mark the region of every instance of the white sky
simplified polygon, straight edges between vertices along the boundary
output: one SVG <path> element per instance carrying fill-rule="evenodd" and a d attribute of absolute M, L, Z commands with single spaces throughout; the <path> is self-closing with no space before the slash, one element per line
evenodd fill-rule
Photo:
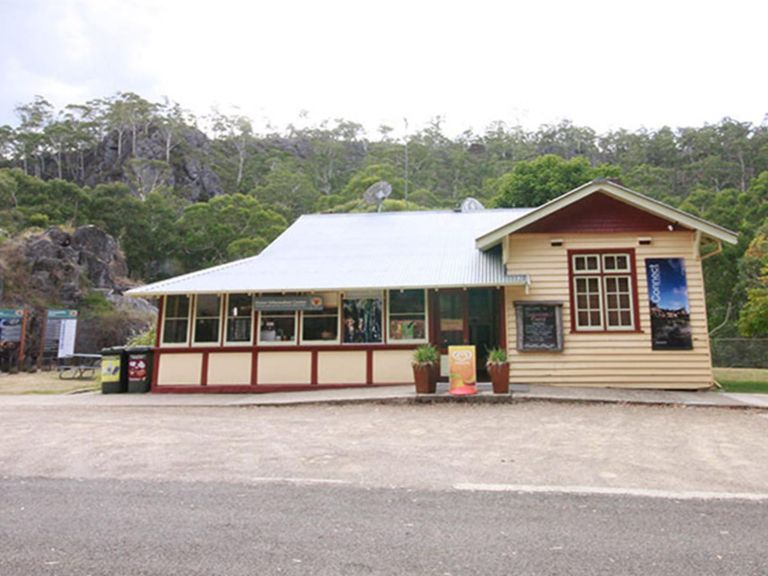
<path fill-rule="evenodd" d="M 259 1 L 43 0 L 0 0 L 0 123 L 16 123 L 13 108 L 41 93 L 58 106 L 130 90 L 155 101 L 166 95 L 199 115 L 215 107 L 239 106 L 260 128 L 268 119 L 278 128 L 340 117 L 362 123 L 373 138 L 382 122 L 401 130 L 406 116 L 413 131 L 423 126 L 432 116 L 443 115 L 447 133 L 452 136 L 470 127 L 480 132 L 494 119 L 531 128 L 565 119 L 603 131 L 618 128 L 700 125 L 727 117 L 760 124 L 768 111 L 768 81 L 766 39 L 768 2 L 735 0 L 727 2 L 687 1 L 518 1 L 282 0 Z M 306 120 L 298 118 L 302 109 L 309 113 Z"/>

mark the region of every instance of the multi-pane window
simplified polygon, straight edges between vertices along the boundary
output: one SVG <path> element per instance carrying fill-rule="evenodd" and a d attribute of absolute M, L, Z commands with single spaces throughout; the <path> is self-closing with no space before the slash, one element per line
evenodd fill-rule
<path fill-rule="evenodd" d="M 629 252 L 591 253 L 587 254 L 571 253 L 571 287 L 573 294 L 573 328 L 578 331 L 618 331 L 635 329 L 635 297 L 632 278 L 634 254 Z"/>
<path fill-rule="evenodd" d="M 251 343 L 253 301 L 252 296 L 248 294 L 229 294 L 227 302 L 226 329 L 226 343 Z"/>
<path fill-rule="evenodd" d="M 164 314 L 163 333 L 162 344 L 186 344 L 188 336 L 189 310 L 189 297 L 185 295 L 170 295 L 165 297 Z"/>
<path fill-rule="evenodd" d="M 222 299 L 217 295 L 202 294 L 196 297 L 195 312 L 194 333 L 193 342 L 197 344 L 206 343 L 218 343 L 219 339 L 220 309 Z"/>
<path fill-rule="evenodd" d="M 389 328 L 388 337 L 390 341 L 422 341 L 426 339 L 426 299 L 424 290 L 395 290 L 389 291 Z"/>

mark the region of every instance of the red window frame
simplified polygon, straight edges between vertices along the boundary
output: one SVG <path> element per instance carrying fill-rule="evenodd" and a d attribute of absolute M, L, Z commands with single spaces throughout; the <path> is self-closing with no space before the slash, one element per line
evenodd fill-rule
<path fill-rule="evenodd" d="M 571 333 L 586 334 L 604 334 L 641 333 L 638 300 L 638 288 L 636 254 L 634 248 L 617 248 L 615 249 L 577 249 L 567 250 Z M 613 254 L 628 254 L 630 269 L 628 274 L 631 278 L 630 282 L 632 292 L 631 296 L 633 328 L 621 329 L 607 329 L 607 299 L 604 287 L 604 278 L 615 274 L 606 274 L 603 269 L 603 256 Z M 602 329 L 591 329 L 579 328 L 577 324 L 575 299 L 573 257 L 579 255 L 595 255 L 599 257 L 601 263 L 599 272 L 592 273 L 591 276 L 599 276 L 601 280 L 601 299 L 600 303 L 602 318 Z"/>

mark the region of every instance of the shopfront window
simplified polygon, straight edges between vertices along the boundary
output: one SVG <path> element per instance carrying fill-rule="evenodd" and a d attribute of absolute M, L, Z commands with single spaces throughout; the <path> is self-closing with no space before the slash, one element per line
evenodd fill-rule
<path fill-rule="evenodd" d="M 196 297 L 195 313 L 194 332 L 193 342 L 196 344 L 206 344 L 217 343 L 219 340 L 219 333 L 221 298 L 217 295 L 209 295 L 203 294 Z"/>
<path fill-rule="evenodd" d="M 297 312 L 260 312 L 259 333 L 259 342 L 263 344 L 291 344 L 296 343 L 296 336 Z"/>
<path fill-rule="evenodd" d="M 427 324 L 426 311 L 426 294 L 424 290 L 394 290 L 389 292 L 388 308 L 389 318 L 388 324 L 389 328 L 388 337 L 389 341 L 423 341 L 427 338 L 426 328 Z"/>
<path fill-rule="evenodd" d="M 185 295 L 170 295 L 165 297 L 164 316 L 162 344 L 186 344 L 188 337 L 189 313 L 189 297 Z"/>
<path fill-rule="evenodd" d="M 321 295 L 324 307 L 320 310 L 302 312 L 302 329 L 301 338 L 303 343 L 331 343 L 339 341 L 339 298 L 337 293 L 326 293 Z"/>
<path fill-rule="evenodd" d="M 383 342 L 382 319 L 383 298 L 380 292 L 364 293 L 346 293 L 343 300 L 343 342 L 348 343 L 379 343 Z"/>
<path fill-rule="evenodd" d="M 247 294 L 229 294 L 227 302 L 226 333 L 226 339 L 227 343 L 251 343 L 251 338 L 253 309 L 252 300 L 252 296 Z"/>

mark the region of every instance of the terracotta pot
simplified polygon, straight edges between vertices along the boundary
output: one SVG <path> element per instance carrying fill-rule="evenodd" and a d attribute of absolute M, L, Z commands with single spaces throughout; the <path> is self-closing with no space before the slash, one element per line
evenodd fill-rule
<path fill-rule="evenodd" d="M 414 380 L 417 394 L 434 394 L 436 390 L 435 364 L 427 363 L 419 364 L 415 363 L 412 364 L 414 375 Z"/>
<path fill-rule="evenodd" d="M 508 363 L 504 362 L 505 363 L 491 363 L 487 364 L 487 369 L 491 379 L 494 394 L 509 394 L 509 381 L 510 367 Z"/>

